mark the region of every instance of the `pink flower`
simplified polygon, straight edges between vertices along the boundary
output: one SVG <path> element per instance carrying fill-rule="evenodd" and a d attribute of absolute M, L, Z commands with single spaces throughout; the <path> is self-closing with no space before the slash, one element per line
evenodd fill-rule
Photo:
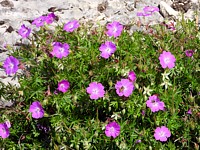
<path fill-rule="evenodd" d="M 111 137 L 116 138 L 120 133 L 120 125 L 119 124 L 115 122 L 110 122 L 112 123 L 107 124 L 106 128 L 105 133 L 107 137 Z"/>
<path fill-rule="evenodd" d="M 67 92 L 70 86 L 70 84 L 67 80 L 63 80 L 58 83 L 58 86 L 57 90 L 63 92 L 63 93 Z"/>
<path fill-rule="evenodd" d="M 164 102 L 160 101 L 160 99 L 155 95 L 151 96 L 150 96 L 146 103 L 147 107 L 149 107 L 150 108 L 152 112 L 156 112 L 160 110 L 164 110 L 165 105 Z"/>
<path fill-rule="evenodd" d="M 107 33 L 107 35 L 111 37 L 112 36 L 116 37 L 120 36 L 123 29 L 123 26 L 118 22 L 114 21 L 114 22 L 108 24 L 106 27 L 108 30 L 106 33 Z"/>
<path fill-rule="evenodd" d="M 138 11 L 137 16 L 151 16 L 153 12 L 158 12 L 159 10 L 159 8 L 154 6 L 146 6 L 143 8 L 143 12 L 139 12 Z"/>
<path fill-rule="evenodd" d="M 169 52 L 163 51 L 162 55 L 161 53 L 159 57 L 160 63 L 162 67 L 163 68 L 169 67 L 168 68 L 170 69 L 174 67 L 175 66 L 175 62 L 176 60 L 174 56 L 175 55 L 173 55 Z"/>
<path fill-rule="evenodd" d="M 135 82 L 136 80 L 136 73 L 135 75 L 134 71 L 130 71 L 128 77 L 128 78 L 131 82 Z"/>
<path fill-rule="evenodd" d="M 90 93 L 90 99 L 95 99 L 96 101 L 99 97 L 100 98 L 104 97 L 105 91 L 104 92 L 104 87 L 101 83 L 95 82 L 91 82 L 93 83 L 90 83 L 86 90 L 89 95 Z"/>
<path fill-rule="evenodd" d="M 72 20 L 74 21 L 69 21 L 69 22 L 65 24 L 63 29 L 68 32 L 72 32 L 79 27 L 79 24 L 77 20 Z"/>
<path fill-rule="evenodd" d="M 3 66 L 7 75 L 15 74 L 17 72 L 19 63 L 18 59 L 14 58 L 16 57 L 10 56 L 9 57 L 8 56 L 4 62 Z"/>
<path fill-rule="evenodd" d="M 154 132 L 155 132 L 154 135 L 155 139 L 158 140 L 162 141 L 163 142 L 167 141 L 167 137 L 168 139 L 171 135 L 171 132 L 170 131 L 167 127 L 163 126 L 159 127 L 157 127 Z"/>
<path fill-rule="evenodd" d="M 43 26 L 46 20 L 46 16 L 41 16 L 35 19 L 34 20 L 32 23 L 34 26 L 35 24 L 37 28 L 38 27 Z"/>
<path fill-rule="evenodd" d="M 143 9 L 143 10 L 145 13 L 146 15 L 148 13 L 159 12 L 159 8 L 154 6 L 145 6 Z"/>
<path fill-rule="evenodd" d="M 54 20 L 56 17 L 54 13 L 51 13 L 47 15 L 45 19 L 45 20 L 47 24 L 51 24 Z"/>
<path fill-rule="evenodd" d="M 104 59 L 108 59 L 116 50 L 116 45 L 112 42 L 107 41 L 107 42 L 104 43 L 106 44 L 101 44 L 100 48 L 99 49 L 101 52 L 101 57 L 106 58 Z"/>
<path fill-rule="evenodd" d="M 42 118 L 44 115 L 44 110 L 41 105 L 39 101 L 37 101 L 33 102 L 30 106 L 29 111 L 30 112 L 32 113 L 32 117 L 38 119 L 38 118 Z"/>
<path fill-rule="evenodd" d="M 7 127 L 6 123 L 0 123 L 0 136 L 3 138 L 7 138 L 10 134 L 10 132 L 8 126 Z"/>
<path fill-rule="evenodd" d="M 187 114 L 192 114 L 192 112 L 191 107 L 187 112 Z"/>
<path fill-rule="evenodd" d="M 115 85 L 116 92 L 119 96 L 123 96 L 128 97 L 131 95 L 133 90 L 134 90 L 134 86 L 132 82 L 131 82 L 127 79 L 120 79 L 122 80 L 118 81 L 117 82 Z"/>
<path fill-rule="evenodd" d="M 22 38 L 26 38 L 30 35 L 31 29 L 27 27 L 23 24 L 22 26 L 21 24 L 21 27 L 18 31 L 19 35 L 23 36 L 22 37 Z"/>
<path fill-rule="evenodd" d="M 53 51 L 49 54 L 53 54 L 51 55 L 58 57 L 56 58 L 62 59 L 63 57 L 67 57 L 69 54 L 69 45 L 66 43 L 63 44 L 59 42 L 54 42 L 53 47 Z"/>
<path fill-rule="evenodd" d="M 194 52 L 193 50 L 186 50 L 185 53 L 187 57 L 192 57 Z"/>

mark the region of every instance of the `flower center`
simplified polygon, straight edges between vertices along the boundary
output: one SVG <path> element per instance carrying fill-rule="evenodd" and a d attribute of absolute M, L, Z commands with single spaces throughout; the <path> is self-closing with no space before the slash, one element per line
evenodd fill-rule
<path fill-rule="evenodd" d="M 63 88 L 66 86 L 64 84 L 60 84 L 60 87 Z"/>
<path fill-rule="evenodd" d="M 121 92 L 125 91 L 127 89 L 123 86 L 118 90 Z"/>
<path fill-rule="evenodd" d="M 59 52 L 62 53 L 64 52 L 64 48 L 60 47 L 62 48 L 59 48 Z"/>
<path fill-rule="evenodd" d="M 169 57 L 165 57 L 167 58 L 164 58 L 164 61 L 167 65 L 170 61 L 170 58 Z"/>
<path fill-rule="evenodd" d="M 15 64 L 11 63 L 9 65 L 10 69 L 13 69 L 14 65 Z"/>
<path fill-rule="evenodd" d="M 110 52 L 110 48 L 108 46 L 105 51 L 109 53 Z"/>
<path fill-rule="evenodd" d="M 111 127 L 110 130 L 111 134 L 112 133 L 115 131 L 114 127 Z"/>
<path fill-rule="evenodd" d="M 26 29 L 25 29 L 23 30 L 23 34 L 25 34 L 29 31 Z"/>
<path fill-rule="evenodd" d="M 40 112 L 40 108 L 37 107 L 35 111 L 36 113 Z"/>
<path fill-rule="evenodd" d="M 6 131 L 4 127 L 2 129 L 3 134 L 4 133 L 6 132 Z"/>
<path fill-rule="evenodd" d="M 73 23 L 72 25 L 71 23 L 69 26 L 70 29 L 74 27 Z"/>
<path fill-rule="evenodd" d="M 164 137 L 165 136 L 165 132 L 162 131 L 159 133 L 160 137 Z"/>
<path fill-rule="evenodd" d="M 158 102 L 157 102 L 154 100 L 152 100 L 152 104 L 155 108 L 156 107 L 158 106 Z"/>
<path fill-rule="evenodd" d="M 93 89 L 92 92 L 94 94 L 98 94 L 98 89 Z"/>
<path fill-rule="evenodd" d="M 117 27 L 114 26 L 113 28 L 113 32 L 116 32 L 117 31 Z"/>

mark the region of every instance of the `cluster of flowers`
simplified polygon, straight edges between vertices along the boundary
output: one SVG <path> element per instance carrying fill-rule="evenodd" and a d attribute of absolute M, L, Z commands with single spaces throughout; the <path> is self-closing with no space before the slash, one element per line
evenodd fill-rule
<path fill-rule="evenodd" d="M 134 87 L 133 83 L 135 82 L 136 78 L 136 76 L 134 72 L 132 71 L 130 71 L 128 77 L 128 79 L 122 79 L 115 84 L 116 93 L 120 96 L 122 96 L 129 97 L 132 93 L 133 89 L 134 91 Z M 104 97 L 105 91 L 104 92 L 104 87 L 101 83 L 95 82 L 91 82 L 93 83 L 90 83 L 86 90 L 89 95 L 90 93 L 90 99 L 93 99 L 98 100 L 96 99 L 100 98 Z"/>
<path fill-rule="evenodd" d="M 115 84 L 116 93 L 121 96 L 129 97 L 134 89 L 134 84 L 133 84 L 136 80 L 136 76 L 134 72 L 130 71 L 127 79 L 122 79 Z M 96 100 L 105 96 L 104 86 L 101 83 L 95 82 L 91 82 L 85 91 L 90 95 L 90 99 Z M 51 55 L 56 57 L 60 59 L 69 55 L 69 50 L 70 46 L 66 43 L 63 44 L 59 42 L 52 42 L 53 49 Z M 170 69 L 174 67 L 176 59 L 170 52 L 163 51 L 163 52 L 159 57 L 160 63 L 163 69 L 168 67 Z M 101 57 L 107 59 L 115 53 L 116 49 L 116 45 L 111 41 L 107 41 L 99 47 Z M 18 69 L 19 60 L 13 57 L 14 56 L 9 56 L 5 61 L 3 66 L 5 69 L 6 74 L 10 75 L 16 73 Z M 155 95 L 150 96 L 146 103 L 147 107 L 151 109 L 152 112 L 156 112 L 160 110 L 164 110 L 165 104 Z M 114 22 L 108 24 L 106 28 L 107 28 L 106 34 L 111 37 L 116 37 L 120 36 L 123 29 L 123 26 L 118 22 L 114 21 Z M 35 101 L 30 105 L 29 112 L 32 113 L 32 117 L 36 119 L 42 118 L 44 115 L 44 110 L 42 106 L 39 101 Z M 107 124 L 105 132 L 106 136 L 116 138 L 120 133 L 120 125 L 115 122 L 111 122 Z M 154 136 L 156 140 L 167 141 L 167 138 L 171 136 L 171 134 L 168 128 L 163 126 L 156 128 L 154 132 Z M 52 13 L 46 16 L 41 16 L 33 21 L 32 24 L 34 24 L 38 27 L 43 26 L 45 22 L 48 24 L 52 23 L 56 16 Z M 72 32 L 80 26 L 77 20 L 72 20 L 64 25 L 63 30 L 68 32 Z M 64 93 L 67 92 L 70 87 L 70 83 L 66 80 L 63 80 L 58 83 L 57 91 Z M 0 135 L 2 138 L 6 138 L 9 136 L 9 132 L 8 128 L 11 127 L 4 123 L 0 125 Z M 31 29 L 23 25 L 22 25 L 18 32 L 23 38 L 27 38 L 31 33 Z M 155 11 L 160 11 L 156 8 L 152 7 L 145 7 L 144 10 L 143 16 L 147 16 L 151 14 Z M 193 53 L 191 50 L 185 52 L 188 57 L 191 57 Z"/>

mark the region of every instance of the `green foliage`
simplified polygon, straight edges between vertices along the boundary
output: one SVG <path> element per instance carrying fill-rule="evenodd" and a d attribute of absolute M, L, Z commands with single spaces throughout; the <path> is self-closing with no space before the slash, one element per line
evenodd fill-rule
<path fill-rule="evenodd" d="M 105 28 L 99 27 L 93 28 L 90 26 L 81 26 L 77 31 L 70 33 L 62 30 L 63 26 L 57 26 L 54 31 L 49 30 L 47 26 L 41 27 L 40 31 L 34 34 L 30 45 L 23 45 L 11 55 L 21 60 L 21 72 L 16 74 L 19 78 L 20 87 L 18 88 L 5 85 L 1 82 L 0 94 L 5 98 L 13 101 L 15 105 L 0 110 L 1 117 L 0 121 L 3 122 L 7 119 L 11 121 L 10 136 L 5 139 L 0 139 L 0 148 L 11 149 L 92 149 L 116 150 L 121 149 L 127 150 L 136 149 L 140 150 L 151 149 L 198 149 L 200 142 L 200 128 L 199 124 L 200 114 L 200 85 L 199 87 L 200 79 L 200 49 L 199 31 L 193 22 L 186 22 L 183 20 L 177 24 L 177 28 L 176 32 L 172 32 L 162 25 L 157 25 L 149 28 L 154 32 L 134 32 L 131 36 L 125 29 L 119 38 L 110 38 L 104 34 Z M 130 97 L 126 98 L 117 96 L 115 89 L 115 83 L 122 78 L 127 78 L 127 73 L 131 70 L 135 72 L 137 77 L 135 85 L 135 89 Z M 69 43 L 70 47 L 70 54 L 65 58 L 59 59 L 55 57 L 48 57 L 52 49 L 52 42 L 56 42 Z M 102 83 L 106 92 L 105 97 L 97 100 L 91 100 L 86 92 L 86 88 L 94 81 Z M 176 64 L 174 69 L 163 69 L 160 64 L 158 57 L 163 50 L 169 51 L 176 57 Z M 150 109 L 146 107 L 146 102 L 149 96 L 157 94 L 161 100 L 165 103 L 166 110 L 152 113 Z M 116 52 L 108 59 L 101 58 L 99 48 L 101 44 L 106 41 L 113 41 L 117 46 Z M 115 139 L 107 138 L 104 132 L 106 126 L 110 119 L 119 123 L 121 127 L 120 135 Z M 45 111 L 45 116 L 41 119 L 33 119 L 28 111 L 30 104 L 34 101 L 40 101 Z M 167 142 L 162 142 L 156 141 L 153 135 L 156 127 L 164 125 L 168 127 L 172 134 Z M 54 94 L 60 80 L 66 79 L 70 82 L 70 87 L 69 92 Z M 192 48 L 195 52 L 193 57 L 186 57 L 184 51 Z M 49 131 L 39 130 L 38 124 L 47 127 Z M 192 108 L 192 115 L 187 114 L 188 109 Z M 141 140 L 141 143 L 137 143 L 136 140 Z"/>

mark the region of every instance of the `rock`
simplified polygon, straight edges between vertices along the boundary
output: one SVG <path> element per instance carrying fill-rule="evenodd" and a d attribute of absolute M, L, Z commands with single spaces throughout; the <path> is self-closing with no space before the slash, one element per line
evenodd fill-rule
<path fill-rule="evenodd" d="M 197 9 L 199 5 L 199 2 L 195 0 L 191 1 L 192 0 L 174 0 L 173 2 L 169 1 L 165 2 L 166 1 L 161 1 L 160 4 L 160 13 L 166 18 L 173 17 L 175 19 L 180 19 L 178 20 L 182 19 L 182 14 L 184 15 L 184 19 L 188 19 L 193 20 L 195 19 L 195 12 L 198 11 Z"/>
<path fill-rule="evenodd" d="M 0 2 L 1 6 L 6 7 L 14 7 L 14 6 L 13 2 L 12 2 L 8 0 L 3 0 L 5 1 Z"/>
<path fill-rule="evenodd" d="M 160 4 L 160 13 L 166 18 L 170 17 L 171 16 L 175 17 L 177 20 L 179 13 L 179 12 L 173 9 L 170 5 L 163 1 L 161 1 Z"/>

